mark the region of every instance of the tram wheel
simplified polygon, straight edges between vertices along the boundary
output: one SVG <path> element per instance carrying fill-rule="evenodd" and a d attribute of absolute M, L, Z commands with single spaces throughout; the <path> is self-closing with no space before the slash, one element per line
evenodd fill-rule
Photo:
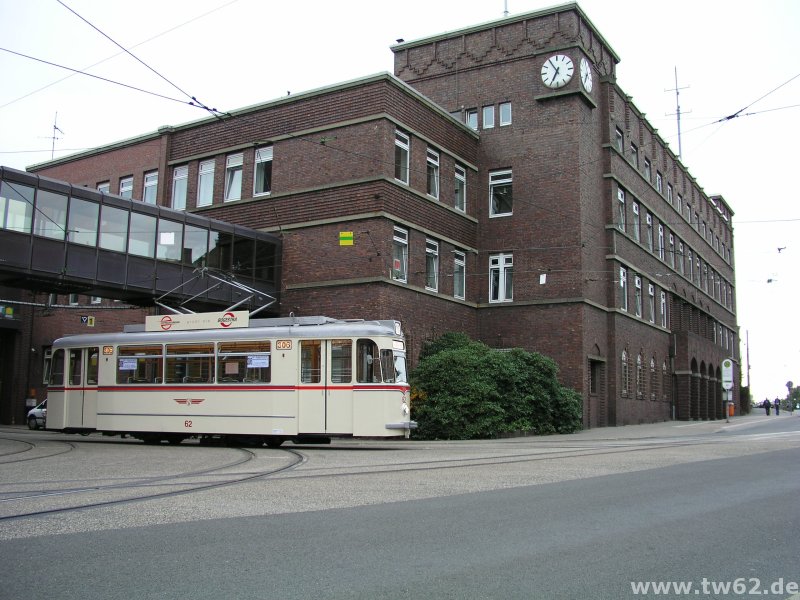
<path fill-rule="evenodd" d="M 280 447 L 284 441 L 284 439 L 280 437 L 273 437 L 271 436 L 267 438 L 266 443 L 267 447 L 275 449 Z"/>

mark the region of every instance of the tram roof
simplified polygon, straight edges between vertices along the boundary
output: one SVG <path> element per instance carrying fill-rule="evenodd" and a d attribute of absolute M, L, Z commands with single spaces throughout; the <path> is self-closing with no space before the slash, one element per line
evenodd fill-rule
<path fill-rule="evenodd" d="M 257 340 L 267 338 L 343 338 L 361 336 L 397 336 L 398 321 L 390 320 L 339 320 L 326 317 L 291 318 L 252 319 L 249 327 L 226 329 L 210 329 L 167 331 L 144 331 L 142 325 L 127 326 L 125 331 L 121 332 L 71 335 L 55 340 L 52 347 L 148 343 L 182 343 L 206 341 L 245 340 Z"/>

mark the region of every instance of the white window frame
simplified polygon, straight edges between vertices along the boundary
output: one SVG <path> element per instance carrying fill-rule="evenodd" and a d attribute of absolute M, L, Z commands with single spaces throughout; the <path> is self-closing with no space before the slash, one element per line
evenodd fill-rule
<path fill-rule="evenodd" d="M 491 129 L 495 127 L 495 108 L 493 104 L 488 106 L 482 106 L 482 115 L 483 129 Z"/>
<path fill-rule="evenodd" d="M 627 312 L 628 310 L 628 303 L 627 280 L 627 271 L 625 267 L 620 267 L 619 276 L 620 288 L 621 292 L 620 305 L 621 310 Z"/>
<path fill-rule="evenodd" d="M 399 181 L 406 185 L 409 185 L 410 163 L 410 136 L 399 129 L 395 131 L 395 180 Z"/>
<path fill-rule="evenodd" d="M 669 236 L 669 262 L 671 267 L 674 268 L 675 266 L 675 241 L 674 234 L 670 233 Z"/>
<path fill-rule="evenodd" d="M 639 151 L 637 146 L 631 141 L 630 148 L 631 156 L 631 160 L 635 168 L 638 170 L 639 166 Z"/>
<path fill-rule="evenodd" d="M 652 215 L 648 213 L 646 216 L 646 238 L 648 250 L 653 253 L 654 246 L 653 223 Z"/>
<path fill-rule="evenodd" d="M 650 159 L 646 158 L 644 160 L 644 168 L 645 176 L 649 183 L 651 181 L 652 171 Z"/>
<path fill-rule="evenodd" d="M 641 277 L 637 275 L 638 276 L 634 276 L 634 308 L 635 316 L 640 317 L 642 316 L 642 282 Z"/>
<path fill-rule="evenodd" d="M 513 214 L 513 174 L 511 169 L 489 172 L 489 198 L 490 218 L 509 216 Z M 510 203 L 510 209 L 506 212 L 495 212 L 495 205 L 494 198 L 495 188 L 509 186 L 511 192 Z"/>
<path fill-rule="evenodd" d="M 502 254 L 490 255 L 490 263 L 489 302 L 494 303 L 509 302 L 513 301 L 513 254 L 500 253 Z"/>
<path fill-rule="evenodd" d="M 106 182 L 101 182 L 97 184 L 97 191 L 107 194 L 110 193 L 110 182 L 108 181 L 104 181 Z"/>
<path fill-rule="evenodd" d="M 215 159 L 199 162 L 198 173 L 197 198 L 196 203 L 197 207 L 209 206 L 213 203 L 215 168 Z"/>
<path fill-rule="evenodd" d="M 684 245 L 682 241 L 678 241 L 678 253 L 679 255 L 678 270 L 681 275 L 683 275 L 685 271 L 685 258 Z"/>
<path fill-rule="evenodd" d="M 274 151 L 272 145 L 256 148 L 254 158 L 253 196 L 261 196 L 271 194 L 272 184 L 272 168 Z"/>
<path fill-rule="evenodd" d="M 157 204 L 158 178 L 158 171 L 152 171 L 144 174 L 143 202 L 154 205 Z"/>
<path fill-rule="evenodd" d="M 510 101 L 508 102 L 503 102 L 499 104 L 499 125 L 502 127 L 508 126 L 512 124 L 512 106 Z"/>
<path fill-rule="evenodd" d="M 90 303 L 93 305 L 98 305 L 102 303 L 102 297 L 96 296 L 91 296 L 90 299 Z"/>
<path fill-rule="evenodd" d="M 640 242 L 641 237 L 640 232 L 640 212 L 639 205 L 636 201 L 632 203 L 633 221 L 633 235 L 634 239 L 637 243 Z"/>
<path fill-rule="evenodd" d="M 465 109 L 464 117 L 464 121 L 467 126 L 474 130 L 478 131 L 478 109 L 476 108 Z"/>
<path fill-rule="evenodd" d="M 439 198 L 439 177 L 440 171 L 439 152 L 431 148 L 427 148 L 426 159 L 426 191 L 427 195 L 438 200 Z"/>
<path fill-rule="evenodd" d="M 616 147 L 619 152 L 624 154 L 624 134 L 622 130 L 617 127 L 615 130 L 615 137 Z"/>
<path fill-rule="evenodd" d="M 455 298 L 464 300 L 466 291 L 466 266 L 465 253 L 460 251 L 453 251 L 454 265 L 453 288 L 453 294 Z"/>
<path fill-rule="evenodd" d="M 133 178 L 134 177 L 131 176 L 120 179 L 119 186 L 119 197 L 125 198 L 132 199 L 133 189 Z"/>
<path fill-rule="evenodd" d="M 425 288 L 430 291 L 438 291 L 439 273 L 439 244 L 436 240 L 426 239 L 426 259 Z"/>
<path fill-rule="evenodd" d="M 666 292 L 662 290 L 660 293 L 661 320 L 661 326 L 665 328 L 667 327 L 667 311 Z"/>
<path fill-rule="evenodd" d="M 618 209 L 618 221 L 617 225 L 620 230 L 624 232 L 626 231 L 626 202 L 625 191 L 619 186 L 617 191 Z"/>
<path fill-rule="evenodd" d="M 649 284 L 648 287 L 649 315 L 649 320 L 651 323 L 655 323 L 655 313 L 656 309 L 655 300 L 655 287 L 653 284 Z"/>
<path fill-rule="evenodd" d="M 243 152 L 232 154 L 227 156 L 226 163 L 224 197 L 225 202 L 241 200 L 243 172 Z"/>
<path fill-rule="evenodd" d="M 391 275 L 392 279 L 399 282 L 407 283 L 408 269 L 408 230 L 398 227 L 394 227 L 393 232 L 393 243 L 392 258 L 393 262 L 392 266 Z"/>
<path fill-rule="evenodd" d="M 466 170 L 463 166 L 456 164 L 454 170 L 454 208 L 459 211 L 466 212 L 467 183 Z"/>
<path fill-rule="evenodd" d="M 668 183 L 667 186 L 667 200 L 669 204 L 673 204 L 673 189 L 672 185 Z"/>
<path fill-rule="evenodd" d="M 172 208 L 176 210 L 185 210 L 186 206 L 188 187 L 188 166 L 185 165 L 174 167 L 173 174 L 172 196 L 171 200 Z"/>
<path fill-rule="evenodd" d="M 656 187 L 657 191 L 661 194 L 663 194 L 663 178 L 662 174 L 658 171 L 656 171 Z"/>
<path fill-rule="evenodd" d="M 663 261 L 665 257 L 664 253 L 665 249 L 664 240 L 664 228 L 662 224 L 658 224 L 658 252 L 659 258 Z"/>

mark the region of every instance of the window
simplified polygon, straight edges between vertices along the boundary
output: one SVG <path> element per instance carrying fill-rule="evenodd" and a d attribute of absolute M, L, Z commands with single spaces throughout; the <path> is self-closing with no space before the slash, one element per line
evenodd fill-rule
<path fill-rule="evenodd" d="M 634 279 L 635 286 L 634 295 L 634 304 L 635 314 L 638 318 L 642 316 L 642 282 L 640 276 L 635 276 Z"/>
<path fill-rule="evenodd" d="M 180 263 L 182 259 L 183 241 L 183 225 L 178 222 L 165 219 L 158 219 L 158 228 L 156 252 L 156 258 L 161 260 Z"/>
<path fill-rule="evenodd" d="M 106 181 L 107 182 L 102 182 L 97 184 L 97 189 L 99 192 L 107 194 L 110 193 L 110 182 Z"/>
<path fill-rule="evenodd" d="M 436 151 L 429 148 L 427 150 L 427 186 L 426 190 L 428 195 L 437 199 L 439 198 L 439 153 Z"/>
<path fill-rule="evenodd" d="M 335 339 L 331 341 L 331 379 L 332 383 L 348 383 L 352 382 L 352 340 L 346 339 Z"/>
<path fill-rule="evenodd" d="M 145 346 L 119 346 L 117 350 L 117 384 L 134 383 L 154 383 L 161 382 L 163 367 L 163 352 L 161 344 Z"/>
<path fill-rule="evenodd" d="M 509 254 L 490 255 L 490 302 L 508 302 L 513 300 L 513 255 Z"/>
<path fill-rule="evenodd" d="M 618 202 L 618 215 L 617 224 L 618 228 L 622 231 L 626 231 L 626 217 L 625 192 L 622 188 L 618 188 L 617 196 Z"/>
<path fill-rule="evenodd" d="M 158 184 L 158 171 L 152 171 L 154 172 L 145 173 L 144 180 L 144 185 L 143 202 L 150 204 L 156 204 Z"/>
<path fill-rule="evenodd" d="M 685 274 L 684 273 L 684 247 L 683 242 L 679 241 L 678 246 L 678 270 L 681 275 Z"/>
<path fill-rule="evenodd" d="M 199 163 L 197 206 L 199 207 L 212 205 L 213 199 L 215 162 L 213 159 Z"/>
<path fill-rule="evenodd" d="M 704 291 L 708 293 L 709 287 L 709 277 L 708 266 L 705 262 L 702 267 L 703 269 L 702 282 Z"/>
<path fill-rule="evenodd" d="M 628 352 L 624 349 L 621 356 L 621 396 L 630 396 L 631 387 L 630 366 Z"/>
<path fill-rule="evenodd" d="M 654 285 L 650 284 L 648 286 L 648 290 L 649 298 L 648 296 L 649 306 L 649 320 L 651 323 L 655 323 L 656 310 L 655 299 L 655 289 Z"/>
<path fill-rule="evenodd" d="M 269 383 L 271 379 L 271 346 L 269 341 L 256 341 L 220 342 L 218 347 L 217 378 L 217 383 Z"/>
<path fill-rule="evenodd" d="M 663 193 L 663 178 L 661 173 L 657 171 L 656 176 L 656 188 L 659 193 Z"/>
<path fill-rule="evenodd" d="M 494 128 L 495 124 L 495 110 L 493 105 L 491 106 L 484 106 L 482 110 L 483 122 L 483 128 L 486 129 Z"/>
<path fill-rule="evenodd" d="M 501 127 L 511 125 L 512 123 L 512 109 L 511 102 L 504 102 L 499 104 L 499 123 Z"/>
<path fill-rule="evenodd" d="M 396 129 L 395 136 L 395 179 L 407 184 L 409 183 L 409 163 L 410 139 L 408 135 Z"/>
<path fill-rule="evenodd" d="M 454 206 L 456 210 L 465 211 L 466 209 L 466 172 L 465 168 L 459 165 L 455 165 L 454 198 Z"/>
<path fill-rule="evenodd" d="M 454 251 L 453 290 L 454 297 L 461 299 L 465 299 L 465 253 L 460 251 Z"/>
<path fill-rule="evenodd" d="M 667 313 L 666 292 L 662 290 L 660 293 L 660 306 L 661 326 L 665 328 L 667 327 Z"/>
<path fill-rule="evenodd" d="M 645 387 L 644 374 L 644 367 L 642 355 L 638 353 L 636 361 L 636 393 L 637 399 L 644 399 L 644 391 Z"/>
<path fill-rule="evenodd" d="M 655 357 L 652 357 L 650 361 L 650 401 L 656 401 L 658 393 L 658 380 L 656 376 L 656 362 Z"/>
<path fill-rule="evenodd" d="M 437 291 L 438 289 L 439 252 L 439 246 L 438 242 L 431 240 L 426 240 L 426 282 L 425 286 L 427 290 Z"/>
<path fill-rule="evenodd" d="M 689 280 L 693 280 L 693 275 L 694 271 L 693 266 L 693 255 L 691 249 L 687 250 L 688 268 L 687 275 Z"/>
<path fill-rule="evenodd" d="M 654 247 L 653 242 L 654 242 L 653 233 L 653 224 L 652 215 L 648 214 L 646 216 L 646 229 L 647 227 L 646 236 L 646 240 L 648 249 L 651 253 Z"/>
<path fill-rule="evenodd" d="M 214 344 L 197 343 L 199 344 L 168 344 L 166 348 L 165 371 L 165 383 L 183 383 L 187 384 L 200 383 L 211 383 L 214 379 Z M 220 360 L 220 369 L 228 368 L 227 362 Z"/>
<path fill-rule="evenodd" d="M 175 168 L 173 172 L 172 203 L 172 208 L 178 210 L 185 210 L 186 206 L 186 202 L 188 178 L 188 166 L 181 166 Z"/>
<path fill-rule="evenodd" d="M 644 161 L 644 167 L 645 177 L 649 183 L 651 180 L 651 164 L 649 159 L 645 158 Z"/>
<path fill-rule="evenodd" d="M 36 210 L 33 214 L 34 219 L 33 226 L 33 231 L 34 235 L 60 240 L 64 240 L 67 229 L 67 196 L 46 190 L 39 189 L 36 200 Z"/>
<path fill-rule="evenodd" d="M 658 252 L 659 258 L 663 261 L 665 257 L 664 253 L 665 249 L 664 242 L 664 229 L 662 224 L 659 224 L 658 229 Z"/>
<path fill-rule="evenodd" d="M 669 250 L 668 252 L 670 265 L 673 269 L 675 266 L 675 245 L 674 236 L 671 232 L 669 235 Z"/>
<path fill-rule="evenodd" d="M 667 184 L 667 201 L 671 204 L 673 204 L 673 188 L 671 184 Z"/>
<path fill-rule="evenodd" d="M 619 277 L 620 289 L 620 309 L 627 312 L 628 308 L 627 276 L 627 272 L 624 267 L 620 267 Z"/>
<path fill-rule="evenodd" d="M 107 205 L 102 205 L 99 232 L 99 246 L 104 249 L 125 252 L 127 246 L 128 224 L 129 211 Z"/>
<path fill-rule="evenodd" d="M 478 113 L 477 109 L 473 108 L 474 109 L 467 109 L 465 112 L 465 122 L 467 126 L 474 130 L 478 130 Z"/>
<path fill-rule="evenodd" d="M 139 213 L 130 213 L 130 231 L 128 243 L 128 252 L 134 255 L 153 258 L 155 251 L 155 242 L 157 219 L 152 216 Z"/>
<path fill-rule="evenodd" d="M 267 147 L 257 148 L 255 152 L 254 179 L 254 188 L 253 192 L 254 196 L 258 195 L 269 194 L 271 190 L 273 152 L 273 146 L 265 146 Z"/>
<path fill-rule="evenodd" d="M 67 241 L 88 246 L 95 246 L 97 243 L 98 221 L 99 213 L 99 204 L 76 198 L 73 197 L 70 202 L 68 218 L 68 234 Z"/>
<path fill-rule="evenodd" d="M 356 359 L 357 367 L 357 376 L 356 378 L 358 383 L 377 383 L 381 382 L 381 367 L 379 351 L 376 343 L 368 339 L 359 339 L 357 342 Z"/>
<path fill-rule="evenodd" d="M 512 170 L 504 170 L 490 173 L 490 217 L 512 215 L 513 204 L 512 185 Z"/>
<path fill-rule="evenodd" d="M 91 296 L 90 299 L 90 303 L 96 305 L 98 305 L 102 303 L 102 297 L 96 296 Z"/>
<path fill-rule="evenodd" d="M 630 146 L 631 156 L 631 161 L 636 169 L 638 169 L 639 163 L 638 147 L 632 142 Z"/>
<path fill-rule="evenodd" d="M 395 227 L 393 238 L 393 252 L 392 279 L 401 282 L 407 282 L 408 246 L 408 231 L 400 228 Z"/>
<path fill-rule="evenodd" d="M 127 177 L 120 180 L 119 187 L 119 194 L 121 197 L 131 199 L 133 191 L 133 177 Z"/>
<path fill-rule="evenodd" d="M 243 153 L 238 153 L 227 156 L 226 165 L 224 197 L 225 201 L 239 200 L 241 197 L 241 192 L 243 165 Z"/>
<path fill-rule="evenodd" d="M 68 304 L 72 306 L 74 306 L 79 304 L 78 294 L 73 293 L 68 295 Z"/>
<path fill-rule="evenodd" d="M 632 203 L 633 221 L 633 236 L 635 241 L 638 242 L 640 241 L 640 219 L 639 206 L 637 202 Z"/>
<path fill-rule="evenodd" d="M 618 127 L 615 130 L 615 143 L 618 151 L 622 153 L 624 150 L 624 136 L 622 131 Z"/>
<path fill-rule="evenodd" d="M 300 340 L 301 362 L 301 383 L 320 383 L 321 379 L 321 341 L 317 340 Z"/>

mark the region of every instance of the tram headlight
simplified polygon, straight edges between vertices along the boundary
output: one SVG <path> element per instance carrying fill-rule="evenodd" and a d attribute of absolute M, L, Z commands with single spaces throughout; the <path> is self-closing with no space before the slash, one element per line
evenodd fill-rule
<path fill-rule="evenodd" d="M 401 410 L 402 410 L 404 416 L 408 416 L 410 412 L 409 406 L 408 406 L 407 402 L 403 401 L 401 406 Z"/>

